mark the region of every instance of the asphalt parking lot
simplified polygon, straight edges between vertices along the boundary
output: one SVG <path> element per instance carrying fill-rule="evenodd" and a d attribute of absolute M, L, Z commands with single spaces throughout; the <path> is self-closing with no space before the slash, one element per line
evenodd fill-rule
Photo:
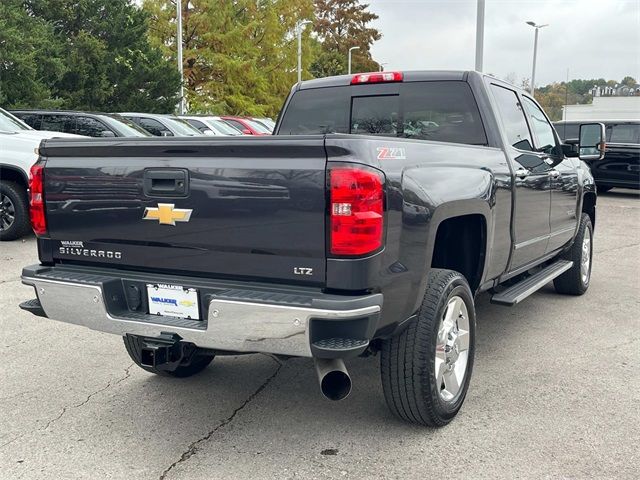
<path fill-rule="evenodd" d="M 386 478 L 637 478 L 640 470 L 640 317 L 640 196 L 634 191 L 615 190 L 599 197 L 591 288 L 584 297 L 558 296 L 550 285 L 513 309 L 491 305 L 487 296 L 478 297 L 478 344 L 472 384 L 463 409 L 451 425 L 438 431 L 415 427 L 395 419 L 386 409 L 379 381 L 378 357 L 348 362 L 355 385 L 351 397 L 334 404 L 320 397 L 311 360 L 295 359 L 280 363 L 264 355 L 217 358 L 203 374 L 187 379 L 159 378 L 132 365 L 120 338 L 35 317 L 18 309 L 18 302 L 34 297 L 31 288 L 19 283 L 21 266 L 37 262 L 35 239 L 0 244 L 0 349 L 2 360 L 0 383 L 0 478 L 5 479 L 65 479 L 78 478 L 143 479 Z"/>

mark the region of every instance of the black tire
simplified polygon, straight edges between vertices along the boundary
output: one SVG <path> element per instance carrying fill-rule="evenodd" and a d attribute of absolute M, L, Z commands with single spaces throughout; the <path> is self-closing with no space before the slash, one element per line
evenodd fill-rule
<path fill-rule="evenodd" d="M 394 414 L 403 420 L 416 424 L 433 427 L 441 427 L 449 423 L 459 411 L 464 401 L 468 389 L 472 371 L 475 346 L 475 314 L 473 296 L 467 281 L 463 275 L 452 270 L 434 269 L 429 274 L 426 292 L 417 317 L 398 335 L 383 342 L 381 353 L 381 373 L 383 389 L 387 405 Z M 447 306 L 454 297 L 460 297 L 466 306 L 468 321 L 468 354 L 466 368 L 459 392 L 448 401 L 442 398 L 443 385 L 436 381 L 436 347 L 440 324 L 447 310 Z"/>
<path fill-rule="evenodd" d="M 596 185 L 597 193 L 605 193 L 609 191 L 614 187 L 606 185 Z"/>
<path fill-rule="evenodd" d="M 8 241 L 18 239 L 29 233 L 31 229 L 29 215 L 29 208 L 26 191 L 22 186 L 16 183 L 2 180 L 0 184 L 0 241 Z M 12 221 L 9 220 L 10 216 L 14 217 Z"/>
<path fill-rule="evenodd" d="M 188 362 L 179 366 L 174 371 L 166 371 L 142 365 L 141 360 L 142 338 L 130 335 L 125 335 L 123 339 L 126 349 L 130 357 L 139 367 L 148 372 L 156 374 L 161 376 L 183 378 L 192 376 L 204 370 L 214 359 L 214 355 L 194 353 Z"/>
<path fill-rule="evenodd" d="M 583 295 L 589 287 L 592 267 L 593 251 L 593 228 L 590 218 L 586 213 L 582 213 L 580 221 L 580 225 L 574 242 L 570 249 L 563 253 L 560 258 L 573 261 L 574 263 L 573 267 L 558 277 L 554 281 L 554 286 L 557 292 L 562 294 L 577 295 Z M 582 265 L 584 240 L 587 235 L 589 236 L 589 244 L 588 249 L 589 255 L 586 281 L 583 275 Z"/>

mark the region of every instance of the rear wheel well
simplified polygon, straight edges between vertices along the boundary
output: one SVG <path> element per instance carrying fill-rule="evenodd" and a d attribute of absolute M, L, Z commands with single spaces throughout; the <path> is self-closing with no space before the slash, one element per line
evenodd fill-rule
<path fill-rule="evenodd" d="M 596 213 L 595 209 L 596 205 L 596 194 L 593 192 L 586 192 L 583 197 L 582 206 L 582 212 L 587 213 L 591 220 L 592 227 L 596 228 L 595 227 Z"/>
<path fill-rule="evenodd" d="M 23 173 L 16 169 L 9 167 L 4 166 L 0 166 L 0 181 L 6 181 L 15 183 L 24 188 L 25 195 L 26 194 L 28 187 L 27 181 Z"/>
<path fill-rule="evenodd" d="M 473 291 L 477 290 L 480 284 L 483 269 L 486 245 L 486 225 L 485 218 L 479 214 L 472 214 L 448 219 L 439 224 L 431 264 L 432 268 L 448 269 L 457 271 L 464 275 Z"/>

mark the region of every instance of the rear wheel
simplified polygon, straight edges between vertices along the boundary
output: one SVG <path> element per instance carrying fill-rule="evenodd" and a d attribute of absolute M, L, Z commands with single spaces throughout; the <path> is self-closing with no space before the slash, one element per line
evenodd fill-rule
<path fill-rule="evenodd" d="M 418 315 L 401 334 L 383 342 L 381 354 L 381 375 L 386 402 L 392 412 L 402 419 L 412 423 L 434 427 L 444 426 L 454 418 L 463 404 L 468 388 L 472 371 L 475 346 L 475 313 L 472 293 L 464 275 L 451 270 L 433 269 L 429 276 L 427 289 Z"/>
<path fill-rule="evenodd" d="M 0 181 L 0 241 L 5 241 L 17 239 L 25 235 L 30 231 L 29 210 L 26 192 L 24 188 L 14 182 Z"/>
<path fill-rule="evenodd" d="M 169 371 L 143 365 L 141 361 L 141 357 L 143 342 L 141 337 L 130 335 L 122 337 L 127 351 L 132 360 L 141 368 L 148 372 L 163 376 L 182 378 L 194 375 L 205 369 L 214 359 L 214 355 L 201 353 L 197 351 L 187 359 L 182 362 L 175 370 Z"/>
<path fill-rule="evenodd" d="M 590 218 L 586 213 L 582 213 L 579 229 L 573 244 L 571 248 L 562 255 L 561 258 L 573 261 L 573 267 L 561 275 L 554 280 L 554 287 L 558 293 L 574 295 L 581 295 L 585 293 L 589 286 L 592 266 L 593 239 L 593 227 Z"/>

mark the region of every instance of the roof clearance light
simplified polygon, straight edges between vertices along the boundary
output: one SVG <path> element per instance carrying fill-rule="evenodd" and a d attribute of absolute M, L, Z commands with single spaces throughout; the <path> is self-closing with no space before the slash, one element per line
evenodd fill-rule
<path fill-rule="evenodd" d="M 351 82 L 352 85 L 361 84 L 378 83 L 399 82 L 403 81 L 403 72 L 374 72 L 372 73 L 368 73 L 358 74 L 353 76 Z"/>

